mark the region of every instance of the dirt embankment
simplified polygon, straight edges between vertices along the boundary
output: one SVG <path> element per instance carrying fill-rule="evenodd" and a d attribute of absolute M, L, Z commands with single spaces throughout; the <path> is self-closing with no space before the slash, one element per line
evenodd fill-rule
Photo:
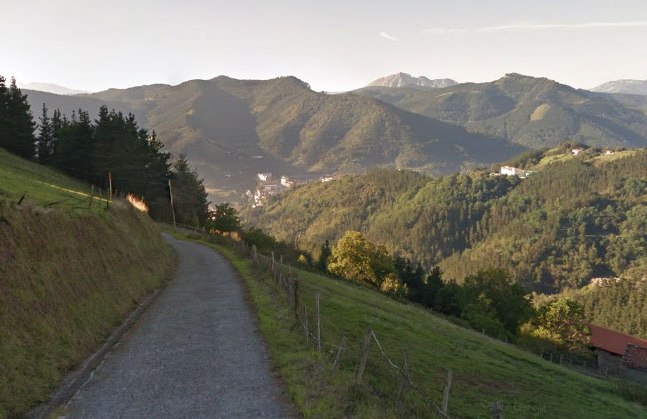
<path fill-rule="evenodd" d="M 136 304 L 160 285 L 169 275 L 173 265 L 172 253 L 148 217 L 125 205 L 114 207 L 104 213 L 85 214 L 32 207 L 19 207 L 0 199 L 0 418 L 21 416 L 36 404 L 45 400 L 67 372 L 98 347 L 114 327 L 120 323 Z"/>

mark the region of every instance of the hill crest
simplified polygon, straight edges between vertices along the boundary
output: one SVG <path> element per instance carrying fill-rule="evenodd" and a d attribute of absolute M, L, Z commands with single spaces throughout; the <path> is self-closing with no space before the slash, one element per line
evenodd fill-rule
<path fill-rule="evenodd" d="M 379 78 L 368 84 L 368 86 L 389 87 L 393 88 L 406 87 L 437 88 L 441 88 L 451 86 L 458 84 L 459 83 L 454 80 L 446 78 L 442 79 L 430 79 L 424 76 L 414 77 L 407 73 L 400 72 L 395 74 Z"/>

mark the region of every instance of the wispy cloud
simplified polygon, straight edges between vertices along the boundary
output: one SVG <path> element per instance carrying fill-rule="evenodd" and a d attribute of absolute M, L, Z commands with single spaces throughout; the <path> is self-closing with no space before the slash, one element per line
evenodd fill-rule
<path fill-rule="evenodd" d="M 495 26 L 481 27 L 476 30 L 480 32 L 531 31 L 536 31 L 556 29 L 577 30 L 609 28 L 622 28 L 643 27 L 647 27 L 647 21 L 630 21 L 628 22 L 596 22 L 563 24 L 559 23 L 555 24 L 551 23 L 547 24 L 525 24 L 527 23 L 505 25 Z"/>
<path fill-rule="evenodd" d="M 598 22 L 576 23 L 517 23 L 494 26 L 488 26 L 472 28 L 461 28 L 439 27 L 425 29 L 423 32 L 429 34 L 447 34 L 476 32 L 481 33 L 504 32 L 524 32 L 554 30 L 578 30 L 626 28 L 647 27 L 647 21 L 628 21 L 624 22 Z"/>
<path fill-rule="evenodd" d="M 379 36 L 382 38 L 392 42 L 400 43 L 403 42 L 399 39 L 391 35 L 384 31 L 383 31 L 379 33 Z"/>

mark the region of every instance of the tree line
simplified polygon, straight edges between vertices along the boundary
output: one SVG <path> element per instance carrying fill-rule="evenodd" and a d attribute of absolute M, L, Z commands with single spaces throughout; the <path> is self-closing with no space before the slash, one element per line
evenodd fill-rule
<path fill-rule="evenodd" d="M 54 167 L 71 176 L 107 190 L 111 186 L 114 191 L 134 194 L 145 199 L 150 209 L 150 215 L 157 220 L 170 222 L 173 216 L 169 193 L 174 193 L 175 216 L 178 222 L 196 226 L 204 226 L 208 218 L 208 207 L 207 194 L 202 181 L 188 163 L 185 156 L 180 155 L 176 161 L 171 161 L 171 154 L 163 150 L 164 146 L 154 131 L 150 132 L 139 126 L 133 114 L 125 114 L 102 106 L 96 119 L 92 120 L 88 112 L 80 109 L 68 117 L 56 109 L 51 113 L 44 103 L 38 125 L 34 122 L 27 96 L 22 94 L 14 79 L 6 87 L 6 79 L 0 76 L 0 146 L 21 157 Z"/>
<path fill-rule="evenodd" d="M 374 244 L 357 231 L 348 231 L 331 247 L 329 242 L 323 245 L 318 260 L 311 265 L 326 274 L 331 274 L 379 290 L 396 298 L 413 302 L 445 315 L 454 322 L 502 340 L 521 343 L 539 352 L 543 350 L 586 353 L 587 335 L 584 306 L 574 299 L 560 298 L 541 302 L 535 306 L 533 302 L 533 294 L 514 281 L 509 273 L 502 269 L 488 268 L 467 276 L 460 282 L 444 280 L 441 268 L 436 266 L 426 272 L 421 264 L 397 255 L 390 255 L 384 246 Z"/>

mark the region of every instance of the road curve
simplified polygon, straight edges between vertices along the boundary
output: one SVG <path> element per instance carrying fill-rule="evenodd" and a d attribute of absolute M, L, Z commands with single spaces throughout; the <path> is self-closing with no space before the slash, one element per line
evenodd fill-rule
<path fill-rule="evenodd" d="M 165 236 L 167 240 L 178 252 L 180 261 L 177 275 L 138 322 L 121 340 L 67 405 L 67 416 L 73 418 L 273 418 L 286 417 L 291 409 L 283 400 L 278 383 L 271 373 L 267 353 L 263 342 L 255 329 L 255 320 L 244 301 L 242 289 L 234 271 L 224 258 L 207 247 Z"/>

